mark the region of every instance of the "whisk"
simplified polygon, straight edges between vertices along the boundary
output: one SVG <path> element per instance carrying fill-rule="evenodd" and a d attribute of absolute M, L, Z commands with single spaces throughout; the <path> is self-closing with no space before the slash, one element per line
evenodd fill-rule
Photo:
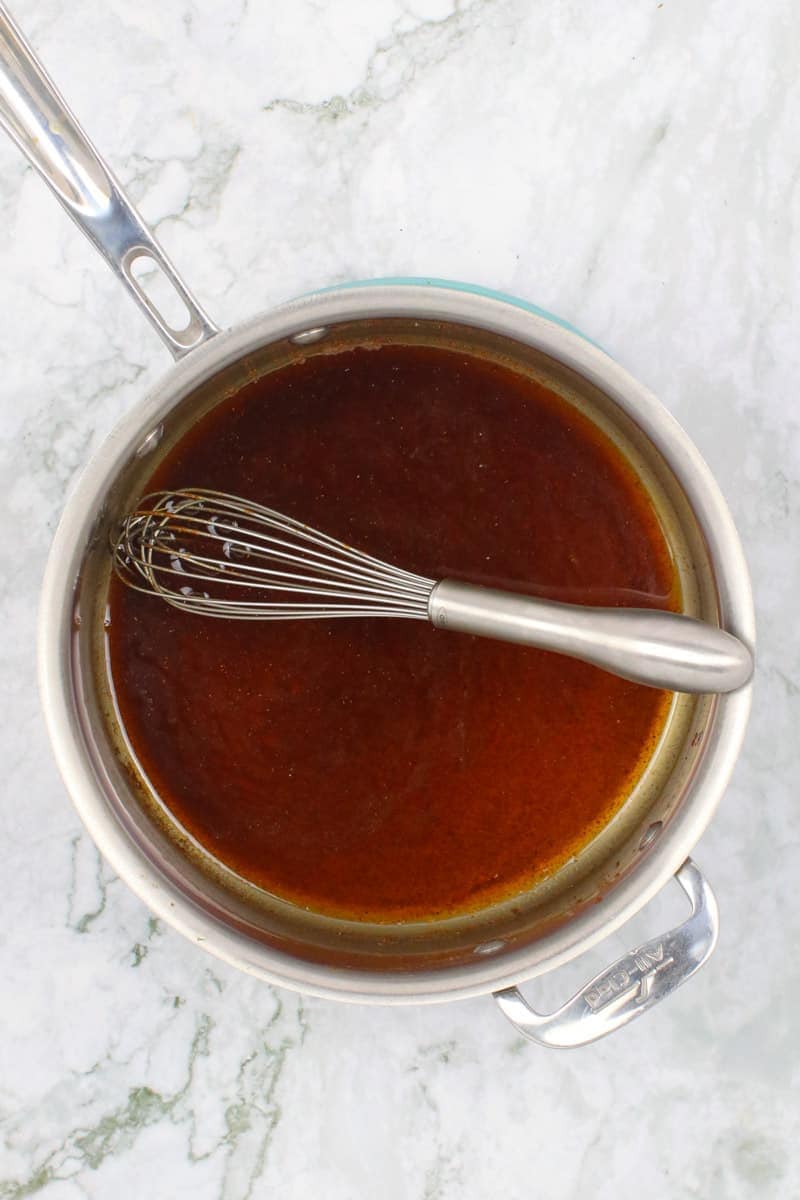
<path fill-rule="evenodd" d="M 602 608 L 563 604 L 448 579 L 436 582 L 382 561 L 287 516 L 253 502 L 217 491 L 195 488 L 154 493 L 143 498 L 138 509 L 126 517 L 112 545 L 116 573 L 127 586 L 156 595 L 177 609 L 206 616 L 244 620 L 281 620 L 382 617 L 428 620 L 437 628 L 474 634 L 549 650 L 581 659 L 632 681 L 676 691 L 708 693 L 732 691 L 749 681 L 753 667 L 752 653 L 742 642 L 723 629 L 683 615 L 652 609 Z"/>

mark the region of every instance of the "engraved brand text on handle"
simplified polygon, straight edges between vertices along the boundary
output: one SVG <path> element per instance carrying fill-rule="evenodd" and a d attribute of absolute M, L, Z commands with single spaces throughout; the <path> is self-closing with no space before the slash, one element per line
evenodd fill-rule
<path fill-rule="evenodd" d="M 591 988 L 584 993 L 584 998 L 591 1011 L 598 1012 L 609 1003 L 632 988 L 637 987 L 636 1003 L 641 1004 L 647 999 L 651 992 L 655 976 L 674 961 L 672 956 L 665 957 L 663 942 L 658 944 L 640 948 L 614 967 L 611 971 L 593 984 Z"/>

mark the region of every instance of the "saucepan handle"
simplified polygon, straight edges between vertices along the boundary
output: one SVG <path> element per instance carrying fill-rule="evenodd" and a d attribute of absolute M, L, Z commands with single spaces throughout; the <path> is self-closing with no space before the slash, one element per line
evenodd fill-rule
<path fill-rule="evenodd" d="M 516 986 L 493 993 L 501 1009 L 524 1037 L 546 1046 L 568 1048 L 584 1045 L 603 1037 L 638 1017 L 671 994 L 697 971 L 713 952 L 718 937 L 718 907 L 713 892 L 692 860 L 688 858 L 674 876 L 691 902 L 691 914 L 682 925 L 639 946 L 594 977 L 581 991 L 555 1012 L 544 1014 L 535 1011 L 523 997 Z"/>
<path fill-rule="evenodd" d="M 171 262 L 81 128 L 11 16 L 0 0 L 0 123 L 50 187 L 56 196 L 126 287 L 177 360 L 219 331 L 191 294 Z M 179 327 L 167 321 L 135 277 L 132 264 L 141 259 L 149 259 L 167 279 L 186 309 L 185 323 Z"/>

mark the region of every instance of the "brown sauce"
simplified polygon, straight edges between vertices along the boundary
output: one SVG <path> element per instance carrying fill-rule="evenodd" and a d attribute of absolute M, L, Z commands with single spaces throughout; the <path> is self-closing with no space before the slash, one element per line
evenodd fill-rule
<path fill-rule="evenodd" d="M 325 913 L 381 920 L 412 919 L 473 908 L 515 893 L 558 866 L 603 827 L 627 797 L 665 721 L 669 697 L 561 656 L 441 631 L 416 621 L 358 620 L 258 624 L 222 621 L 182 613 L 112 582 L 110 597 L 109 657 L 113 685 L 128 738 L 155 791 L 186 829 L 217 858 L 244 877 L 275 894 Z M 548 389 L 495 364 L 434 348 L 389 346 L 314 357 L 263 377 L 211 412 L 171 452 L 150 481 L 154 487 L 204 486 L 240 494 L 294 516 L 364 550 L 432 578 L 455 577 L 583 603 L 674 605 L 678 594 L 673 564 L 649 499 L 617 450 L 588 420 Z"/>

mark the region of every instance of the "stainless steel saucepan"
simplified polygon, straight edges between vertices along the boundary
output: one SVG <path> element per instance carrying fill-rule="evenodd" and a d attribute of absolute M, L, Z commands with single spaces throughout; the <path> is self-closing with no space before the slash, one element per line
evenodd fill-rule
<path fill-rule="evenodd" d="M 711 890 L 688 856 L 708 823 L 728 781 L 742 741 L 751 699 L 750 685 L 725 696 L 675 696 L 663 736 L 644 775 L 616 818 L 573 861 L 525 895 L 468 916 L 392 926 L 343 921 L 308 913 L 241 882 L 192 842 L 136 772 L 105 679 L 103 622 L 109 571 L 107 532 L 137 497 L 161 457 L 201 415 L 247 380 L 303 356 L 366 343 L 413 342 L 457 348 L 498 361 L 545 382 L 583 410 L 613 438 L 636 470 L 656 506 L 681 577 L 685 611 L 726 628 L 753 646 L 754 617 L 747 569 L 731 517 L 710 472 L 687 436 L 655 398 L 598 348 L 554 318 L 514 299 L 473 287 L 428 280 L 389 280 L 342 286 L 297 300 L 222 333 L 200 307 L 67 108 L 4 7 L 0 3 L 0 121 L 133 296 L 176 360 L 159 384 L 122 420 L 87 466 L 63 510 L 44 580 L 39 636 L 41 693 L 50 735 L 64 781 L 89 831 L 112 865 L 153 911 L 203 948 L 274 984 L 341 1000 L 388 1003 L 430 1002 L 490 993 L 524 1036 L 550 1046 L 575 1046 L 601 1037 L 648 1010 L 692 975 L 712 953 L 717 935 L 717 907 Z M 516 985 L 572 959 L 620 926 L 674 877 L 689 900 L 690 914 L 682 925 L 637 947 L 605 970 L 555 1013 L 536 1013 Z M 145 258 L 167 279 L 187 311 L 181 328 L 168 322 L 138 282 L 132 266 Z"/>

